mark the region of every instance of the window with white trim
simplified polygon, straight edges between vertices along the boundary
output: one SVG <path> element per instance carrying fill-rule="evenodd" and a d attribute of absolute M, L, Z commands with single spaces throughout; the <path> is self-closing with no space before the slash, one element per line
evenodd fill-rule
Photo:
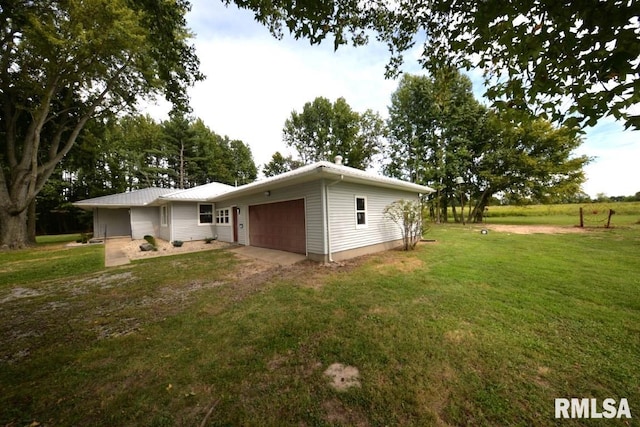
<path fill-rule="evenodd" d="M 230 225 L 230 208 L 224 208 L 222 209 L 218 209 L 216 212 L 216 224 L 219 225 Z"/>
<path fill-rule="evenodd" d="M 355 208 L 356 224 L 356 228 L 367 228 L 367 202 L 366 197 L 360 196 L 355 196 Z"/>
<path fill-rule="evenodd" d="M 167 226 L 168 224 L 168 207 L 167 205 L 163 205 L 160 207 L 161 225 L 162 226 Z"/>
<path fill-rule="evenodd" d="M 200 225 L 213 224 L 213 204 L 198 204 L 198 222 Z"/>

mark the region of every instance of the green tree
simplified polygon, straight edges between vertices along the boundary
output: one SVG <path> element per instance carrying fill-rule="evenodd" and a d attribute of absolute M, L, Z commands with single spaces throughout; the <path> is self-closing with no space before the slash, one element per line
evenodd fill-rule
<path fill-rule="evenodd" d="M 448 207 L 452 207 L 457 222 L 467 215 L 467 220 L 480 221 L 487 205 L 494 195 L 501 194 L 512 200 L 517 199 L 544 202 L 566 198 L 579 192 L 584 178 L 582 169 L 589 159 L 585 157 L 573 157 L 572 153 L 581 143 L 574 129 L 564 127 L 554 128 L 550 122 L 524 113 L 496 114 L 486 109 L 473 98 L 470 81 L 459 73 L 442 71 L 434 77 L 404 75 L 392 98 L 388 123 L 390 144 L 389 161 L 384 170 L 389 175 L 406 179 L 435 188 L 437 192 L 430 196 L 433 217 L 447 221 Z M 458 209 L 463 203 L 470 208 L 466 214 Z"/>
<path fill-rule="evenodd" d="M 65 2 L 51 1 L 40 2 L 22 1 L 3 2 L 0 8 L 0 91 L 0 137 L 3 143 L 0 158 L 0 246 L 22 247 L 29 243 L 30 238 L 27 227 L 27 211 L 61 160 L 69 153 L 85 125 L 94 118 L 134 105 L 139 98 L 162 93 L 174 104 L 186 106 L 186 87 L 202 77 L 197 70 L 199 65 L 193 49 L 187 42 L 189 37 L 184 17 L 189 5 L 185 0 L 132 2 L 125 0 L 70 0 Z"/>
<path fill-rule="evenodd" d="M 195 163 L 198 159 L 197 154 L 198 147 L 195 140 L 195 134 L 191 125 L 190 119 L 180 111 L 175 110 L 170 113 L 170 118 L 162 123 L 163 132 L 165 140 L 165 149 L 163 153 L 167 160 L 167 169 L 174 180 L 172 187 L 182 189 L 191 187 L 190 173 L 194 168 L 190 167 L 192 159 Z"/>
<path fill-rule="evenodd" d="M 391 176 L 430 186 L 437 191 L 429 197 L 432 203 L 432 212 L 437 222 L 442 219 L 447 220 L 448 206 L 452 206 L 457 198 L 454 182 L 457 177 L 465 174 L 465 170 L 470 160 L 470 147 L 477 138 L 486 109 L 474 99 L 470 80 L 455 70 L 446 70 L 442 69 L 433 77 L 404 75 L 392 97 L 388 123 L 389 138 L 388 163 L 385 167 L 385 172 Z M 454 215 L 458 215 L 454 208 Z"/>
<path fill-rule="evenodd" d="M 291 155 L 285 157 L 278 151 L 273 154 L 271 159 L 268 163 L 263 166 L 263 174 L 267 177 L 275 176 L 287 172 L 297 169 L 303 165 L 302 161 L 293 159 Z"/>
<path fill-rule="evenodd" d="M 327 98 L 319 97 L 313 101 L 305 104 L 301 113 L 293 111 L 290 118 L 286 120 L 283 132 L 284 141 L 290 146 L 297 150 L 303 163 L 309 163 L 323 160 L 332 161 L 335 156 L 341 155 L 348 166 L 365 170 L 371 163 L 374 155 L 378 153 L 384 131 L 383 123 L 378 114 L 368 110 L 362 114 L 353 111 L 344 98 L 339 98 L 332 104 Z"/>
<path fill-rule="evenodd" d="M 247 184 L 253 182 L 257 177 L 257 168 L 254 162 L 250 147 L 239 140 L 231 140 L 229 143 L 229 150 L 230 170 L 233 170 L 233 182 L 227 182 L 228 184 L 241 185 Z"/>
<path fill-rule="evenodd" d="M 570 198 L 580 193 L 584 177 L 583 167 L 591 160 L 585 156 L 574 156 L 573 152 L 582 142 L 575 130 L 565 126 L 555 127 L 549 121 L 525 115 L 514 116 L 493 113 L 488 116 L 484 129 L 485 135 L 469 147 L 470 161 L 461 190 L 468 194 L 472 201 L 469 205 L 468 220 L 481 221 L 485 209 L 494 195 L 501 194 L 509 200 L 526 200 L 538 203 L 549 203 Z"/>
<path fill-rule="evenodd" d="M 633 1 L 604 1 L 565 2 L 530 0 L 515 1 L 489 0 L 480 2 L 473 0 L 404 0 L 399 2 L 344 0 L 305 3 L 303 8 L 294 0 L 267 2 L 259 0 L 233 0 L 238 6 L 254 11 L 258 21 L 268 26 L 274 35 L 281 38 L 284 27 L 297 38 L 307 38 L 312 44 L 319 43 L 332 35 L 335 48 L 350 42 L 357 46 L 367 43 L 370 35 L 388 45 L 391 55 L 387 70 L 388 75 L 397 75 L 404 53 L 418 43 L 418 39 L 425 40 L 421 62 L 432 71 L 445 63 L 457 68 L 475 67 L 484 71 L 490 86 L 487 95 L 496 101 L 496 105 L 549 112 L 554 121 L 567 119 L 570 127 L 577 124 L 594 125 L 599 118 L 610 115 L 624 121 L 627 127 L 640 128 L 640 116 L 628 108 L 637 104 L 640 95 L 638 59 L 640 55 L 638 36 L 640 29 L 640 3 Z M 571 102 L 567 109 L 563 107 L 567 98 Z"/>

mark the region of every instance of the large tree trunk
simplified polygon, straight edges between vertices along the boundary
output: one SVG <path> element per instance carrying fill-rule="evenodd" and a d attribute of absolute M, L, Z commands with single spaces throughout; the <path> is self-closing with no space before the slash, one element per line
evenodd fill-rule
<path fill-rule="evenodd" d="M 0 249 L 19 249 L 29 246 L 29 241 L 27 222 L 27 209 L 18 214 L 11 214 L 6 209 L 0 208 Z"/>
<path fill-rule="evenodd" d="M 36 242 L 36 198 L 34 198 L 29 205 L 27 216 L 27 233 L 28 243 L 34 245 Z"/>

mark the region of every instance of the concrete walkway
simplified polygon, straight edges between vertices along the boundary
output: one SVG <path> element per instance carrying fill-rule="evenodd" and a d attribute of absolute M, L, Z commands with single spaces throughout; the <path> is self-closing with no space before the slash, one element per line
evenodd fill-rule
<path fill-rule="evenodd" d="M 243 257 L 256 259 L 281 266 L 287 266 L 307 259 L 305 255 L 282 251 L 250 246 L 239 246 L 229 250 Z"/>
<path fill-rule="evenodd" d="M 123 247 L 131 242 L 131 237 L 126 237 L 124 238 L 110 238 L 105 240 L 105 267 L 110 267 L 124 265 L 129 264 L 130 260 L 123 250 Z"/>

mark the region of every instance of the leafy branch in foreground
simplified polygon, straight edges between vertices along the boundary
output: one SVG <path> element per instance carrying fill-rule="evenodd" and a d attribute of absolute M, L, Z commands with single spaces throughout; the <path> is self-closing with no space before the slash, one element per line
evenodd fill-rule
<path fill-rule="evenodd" d="M 458 68 L 475 67 L 484 71 L 489 87 L 487 94 L 499 107 L 532 110 L 571 127 L 578 125 L 595 125 L 598 119 L 610 115 L 624 122 L 627 128 L 640 129 L 640 115 L 631 109 L 640 101 L 640 19 L 640 2 L 607 1 L 589 0 L 582 2 L 530 0 L 511 1 L 495 0 L 402 0 L 395 2 L 379 0 L 334 0 L 319 2 L 244 0 L 233 0 L 239 7 L 253 10 L 258 21 L 268 26 L 274 35 L 281 37 L 285 27 L 297 38 L 306 38 L 314 45 L 333 35 L 335 48 L 348 43 L 359 45 L 367 43 L 369 34 L 388 45 L 391 55 L 387 68 L 387 76 L 397 75 L 406 53 L 424 39 L 421 63 L 430 70 L 439 68 L 444 64 Z"/>
<path fill-rule="evenodd" d="M 186 0 L 167 1 L 81 0 L 35 2 L 22 0 L 2 3 L 0 7 L 0 92 L 0 139 L 2 143 L 0 154 L 0 246 L 24 247 L 32 237 L 27 231 L 27 211 L 35 212 L 35 197 L 43 188 L 57 166 L 70 151 L 88 122 L 98 117 L 109 115 L 134 106 L 140 98 L 163 95 L 178 108 L 188 109 L 186 88 L 204 77 L 198 71 L 199 62 L 192 47 L 187 42 L 190 36 L 184 16 L 190 7 Z"/>

